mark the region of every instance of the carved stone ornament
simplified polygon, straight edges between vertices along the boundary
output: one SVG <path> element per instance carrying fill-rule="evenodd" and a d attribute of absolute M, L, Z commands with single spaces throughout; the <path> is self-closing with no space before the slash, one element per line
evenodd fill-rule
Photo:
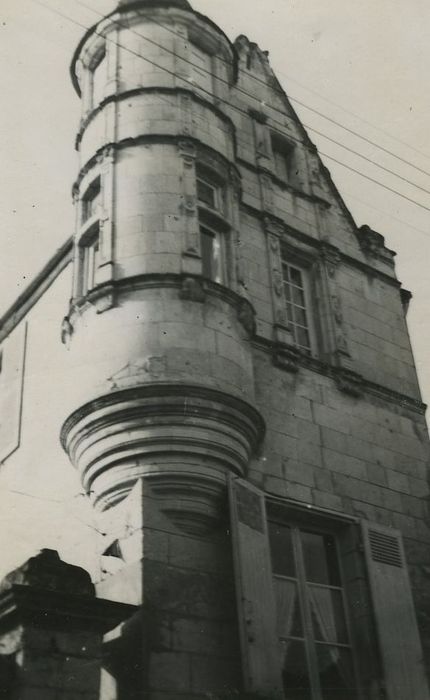
<path fill-rule="evenodd" d="M 272 234 L 269 239 L 270 243 L 270 247 L 273 252 L 273 253 L 278 254 L 279 252 L 279 240 L 276 236 Z"/>
<path fill-rule="evenodd" d="M 193 167 L 196 157 L 197 153 L 196 148 L 193 142 L 189 140 L 182 140 L 178 142 L 178 148 L 179 154 L 183 159 L 185 166 L 190 168 Z"/>
<path fill-rule="evenodd" d="M 363 395 L 364 387 L 364 381 L 361 375 L 345 368 L 338 368 L 336 372 L 335 378 L 338 388 L 345 393 L 357 398 Z"/>
<path fill-rule="evenodd" d="M 276 296 L 281 297 L 283 296 L 283 280 L 281 274 L 277 271 L 275 271 L 273 277 L 273 286 Z"/>
<path fill-rule="evenodd" d="M 179 292 L 179 297 L 182 299 L 186 299 L 192 301 L 203 303 L 205 301 L 206 295 L 205 291 L 202 285 L 201 281 L 193 277 L 187 277 L 183 279 L 181 288 Z"/>
<path fill-rule="evenodd" d="M 194 213 L 196 209 L 196 197 L 193 195 L 185 195 L 183 199 L 183 205 L 186 212 L 187 213 Z"/>
<path fill-rule="evenodd" d="M 249 334 L 251 336 L 255 335 L 256 329 L 255 311 L 250 302 L 245 299 L 243 299 L 240 304 L 237 313 L 238 319 L 242 325 Z"/>
<path fill-rule="evenodd" d="M 340 255 L 340 251 L 336 247 L 326 243 L 323 243 L 320 253 L 321 257 L 326 264 L 326 268 L 328 273 L 330 277 L 334 277 L 336 270 L 341 258 Z"/>
<path fill-rule="evenodd" d="M 331 298 L 331 302 L 333 313 L 334 318 L 337 325 L 342 325 L 343 321 L 343 316 L 341 304 L 340 300 L 338 295 L 332 295 Z"/>
<path fill-rule="evenodd" d="M 349 351 L 347 342 L 345 334 L 343 332 L 339 331 L 336 335 L 336 342 L 338 351 L 342 353 L 343 354 L 349 355 Z"/>
<path fill-rule="evenodd" d="M 298 364 L 300 355 L 296 348 L 292 347 L 285 346 L 281 347 L 276 345 L 273 356 L 273 361 L 274 365 L 284 370 L 295 373 L 298 372 L 299 364 Z"/>
<path fill-rule="evenodd" d="M 68 317 L 66 317 L 68 316 L 64 317 L 61 326 L 61 341 L 64 345 L 68 342 L 72 335 L 74 331 L 74 329 Z"/>
<path fill-rule="evenodd" d="M 275 238 L 283 235 L 285 231 L 285 227 L 281 222 L 270 216 L 266 215 L 263 219 L 264 227 L 266 232 L 270 234 L 274 234 Z"/>
<path fill-rule="evenodd" d="M 365 254 L 370 255 L 377 255 L 385 246 L 385 240 L 383 236 L 369 227 L 368 225 L 363 225 L 358 229 L 360 244 L 362 249 Z"/>

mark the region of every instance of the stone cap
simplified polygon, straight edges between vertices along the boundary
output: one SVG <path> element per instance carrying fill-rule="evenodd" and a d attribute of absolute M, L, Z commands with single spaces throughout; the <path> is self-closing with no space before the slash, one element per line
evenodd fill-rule
<path fill-rule="evenodd" d="M 0 593 L 11 589 L 15 585 L 28 586 L 46 591 L 55 591 L 63 593 L 71 593 L 80 595 L 95 596 L 95 588 L 87 571 L 80 567 L 66 563 L 61 560 L 57 551 L 49 549 L 42 549 L 38 554 L 32 557 L 19 567 L 8 574 L 0 583 Z"/>
<path fill-rule="evenodd" d="M 140 6 L 144 7 L 146 5 L 153 7 L 167 7 L 171 6 L 186 10 L 193 10 L 188 0 L 119 0 L 117 7 L 119 9 L 121 9 L 128 5 L 133 6 Z"/>

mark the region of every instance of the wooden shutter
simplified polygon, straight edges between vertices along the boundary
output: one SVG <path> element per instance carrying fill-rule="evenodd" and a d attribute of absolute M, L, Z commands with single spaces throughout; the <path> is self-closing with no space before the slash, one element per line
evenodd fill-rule
<path fill-rule="evenodd" d="M 415 612 L 401 535 L 399 531 L 380 525 L 363 521 L 362 525 L 364 546 L 373 605 L 385 682 L 386 693 L 388 700 L 429 700 L 429 690 L 424 668 L 421 644 L 415 616 Z"/>
<path fill-rule="evenodd" d="M 23 322 L 15 328 L 3 343 L 1 349 L 0 388 L 0 461 L 5 460 L 20 445 L 22 397 L 26 337 L 26 323 Z"/>
<path fill-rule="evenodd" d="M 276 630 L 276 615 L 264 496 L 262 492 L 242 479 L 231 477 L 229 483 L 231 526 L 236 582 L 237 601 L 245 690 L 270 694 L 271 698 L 282 698 L 281 661 L 279 645 Z"/>

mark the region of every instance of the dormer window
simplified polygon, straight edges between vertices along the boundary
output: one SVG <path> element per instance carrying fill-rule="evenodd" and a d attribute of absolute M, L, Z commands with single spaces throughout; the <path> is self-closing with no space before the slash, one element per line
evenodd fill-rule
<path fill-rule="evenodd" d="M 272 135 L 272 149 L 274 166 L 274 170 L 277 177 L 285 182 L 291 181 L 292 177 L 292 170 L 294 154 L 294 146 L 286 140 L 276 135 Z"/>
<path fill-rule="evenodd" d="M 90 219 L 100 214 L 99 212 L 101 201 L 101 188 L 100 177 L 97 177 L 91 184 L 86 191 L 82 201 L 82 224 L 86 223 Z"/>
<path fill-rule="evenodd" d="M 98 53 L 98 54 L 90 70 L 90 83 L 91 97 L 90 104 L 91 108 L 97 107 L 104 98 L 105 89 L 107 81 L 107 60 L 105 47 Z"/>

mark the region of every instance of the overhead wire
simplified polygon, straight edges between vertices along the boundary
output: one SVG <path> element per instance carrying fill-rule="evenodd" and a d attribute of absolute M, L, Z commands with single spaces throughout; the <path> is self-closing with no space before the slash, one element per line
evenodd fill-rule
<path fill-rule="evenodd" d="M 430 212 L 430 208 L 414 199 L 365 174 L 353 167 L 319 150 L 320 155 L 329 159 L 339 165 L 364 178 L 386 190 L 419 207 Z M 176 73 L 159 64 L 143 56 L 139 53 L 113 40 L 109 40 L 101 33 L 94 30 L 95 34 L 101 36 L 104 40 L 114 44 L 142 60 L 167 73 L 176 77 Z M 73 23 L 88 31 L 88 27 L 80 22 L 46 4 L 40 0 L 31 0 L 35 3 Z M 248 112 L 222 98 L 218 97 L 217 100 L 225 105 L 229 108 L 249 117 Z M 189 84 L 195 89 L 194 83 L 184 77 L 180 77 L 182 81 Z M 212 93 L 199 86 L 199 91 L 204 93 L 213 98 Z M 271 128 L 273 132 L 285 137 L 285 132 Z M 300 140 L 290 134 L 287 136 L 297 143 L 301 144 Z M 272 118 L 272 122 L 282 127 L 285 126 L 278 120 Z M 249 98 L 256 100 L 254 96 L 249 93 L 246 93 Z M 408 184 L 415 187 L 415 183 L 407 180 Z M 396 176 L 396 173 L 389 171 L 392 175 Z M 341 148 L 342 144 L 336 142 Z M 165 48 L 160 45 L 161 48 Z"/>
<path fill-rule="evenodd" d="M 276 106 L 267 104 L 270 109 L 282 115 L 282 117 L 323 137 L 400 179 L 429 194 L 430 191 L 385 167 L 377 162 L 341 143 L 295 117 L 286 114 Z M 295 98 L 294 101 L 323 118 L 366 142 L 407 165 L 430 177 L 430 172 L 419 167 L 386 148 L 326 115 Z M 179 55 L 169 48 L 121 23 L 116 21 L 117 25 L 153 45 L 180 59 L 193 67 L 198 67 L 192 61 Z M 159 22 L 153 17 L 150 21 L 178 38 L 182 38 L 178 32 Z M 104 15 L 81 0 L 75 0 L 75 4 L 80 5 L 102 19 Z M 272 86 L 272 90 L 285 98 L 285 93 L 282 87 Z M 267 88 L 267 83 L 254 74 L 253 79 Z M 236 85 L 236 91 L 250 97 L 249 93 Z M 199 66 L 199 70 L 211 76 L 211 71 Z M 227 80 L 217 76 L 219 82 L 229 85 Z M 230 65 L 222 56 L 218 56 L 219 60 L 226 65 Z"/>
<path fill-rule="evenodd" d="M 282 75 L 292 82 L 296 84 L 303 89 L 346 113 L 387 137 L 410 149 L 424 158 L 430 160 L 430 155 L 424 153 L 409 143 L 395 136 L 391 133 L 352 111 L 335 101 L 328 98 L 317 91 L 302 83 L 295 78 L 280 69 L 276 68 L 276 73 Z M 298 99 L 289 94 L 288 96 L 291 101 L 298 103 Z M 302 106 L 312 111 L 315 109 L 304 103 L 301 103 Z M 381 147 L 377 143 L 372 141 L 371 143 L 378 148 Z M 387 151 L 396 158 L 398 154 Z M 409 165 L 416 167 L 415 165 L 405 161 Z M 354 132 L 361 139 L 362 135 Z M 323 116 L 327 119 L 327 114 Z M 345 126 L 341 124 L 342 129 Z"/>
<path fill-rule="evenodd" d="M 332 118 L 299 100 L 288 95 L 288 99 L 292 99 L 298 104 L 330 122 L 367 143 L 427 176 L 430 177 L 430 172 L 421 168 L 395 153 Z M 401 179 L 406 181 L 425 192 L 430 193 L 419 185 L 413 183 L 376 162 L 351 149 L 317 130 L 313 127 L 290 115 L 286 115 L 283 111 L 273 105 L 266 105 L 272 110 L 281 114 L 283 118 L 302 126 L 348 150 L 384 170 Z M 139 37 L 175 56 L 181 58 L 182 61 L 196 67 L 190 60 L 183 57 L 152 39 L 139 33 L 129 27 L 117 22 L 115 23 L 125 29 Z M 182 38 L 179 33 L 167 26 L 162 24 L 152 17 L 151 22 L 165 30 L 177 38 Z M 102 19 L 105 15 L 91 7 L 81 0 L 75 0 L 75 3 L 88 10 Z M 276 93 L 285 98 L 285 93 L 281 86 L 280 87 L 272 86 L 272 90 Z M 253 79 L 267 88 L 266 82 L 254 74 Z M 250 94 L 238 86 L 235 89 L 250 98 Z M 199 70 L 210 75 L 211 71 L 199 66 Z M 230 65 L 222 56 L 218 56 L 219 60 L 226 65 Z M 228 81 L 217 75 L 218 80 L 228 85 Z M 426 154 L 420 153 L 426 158 Z"/>

